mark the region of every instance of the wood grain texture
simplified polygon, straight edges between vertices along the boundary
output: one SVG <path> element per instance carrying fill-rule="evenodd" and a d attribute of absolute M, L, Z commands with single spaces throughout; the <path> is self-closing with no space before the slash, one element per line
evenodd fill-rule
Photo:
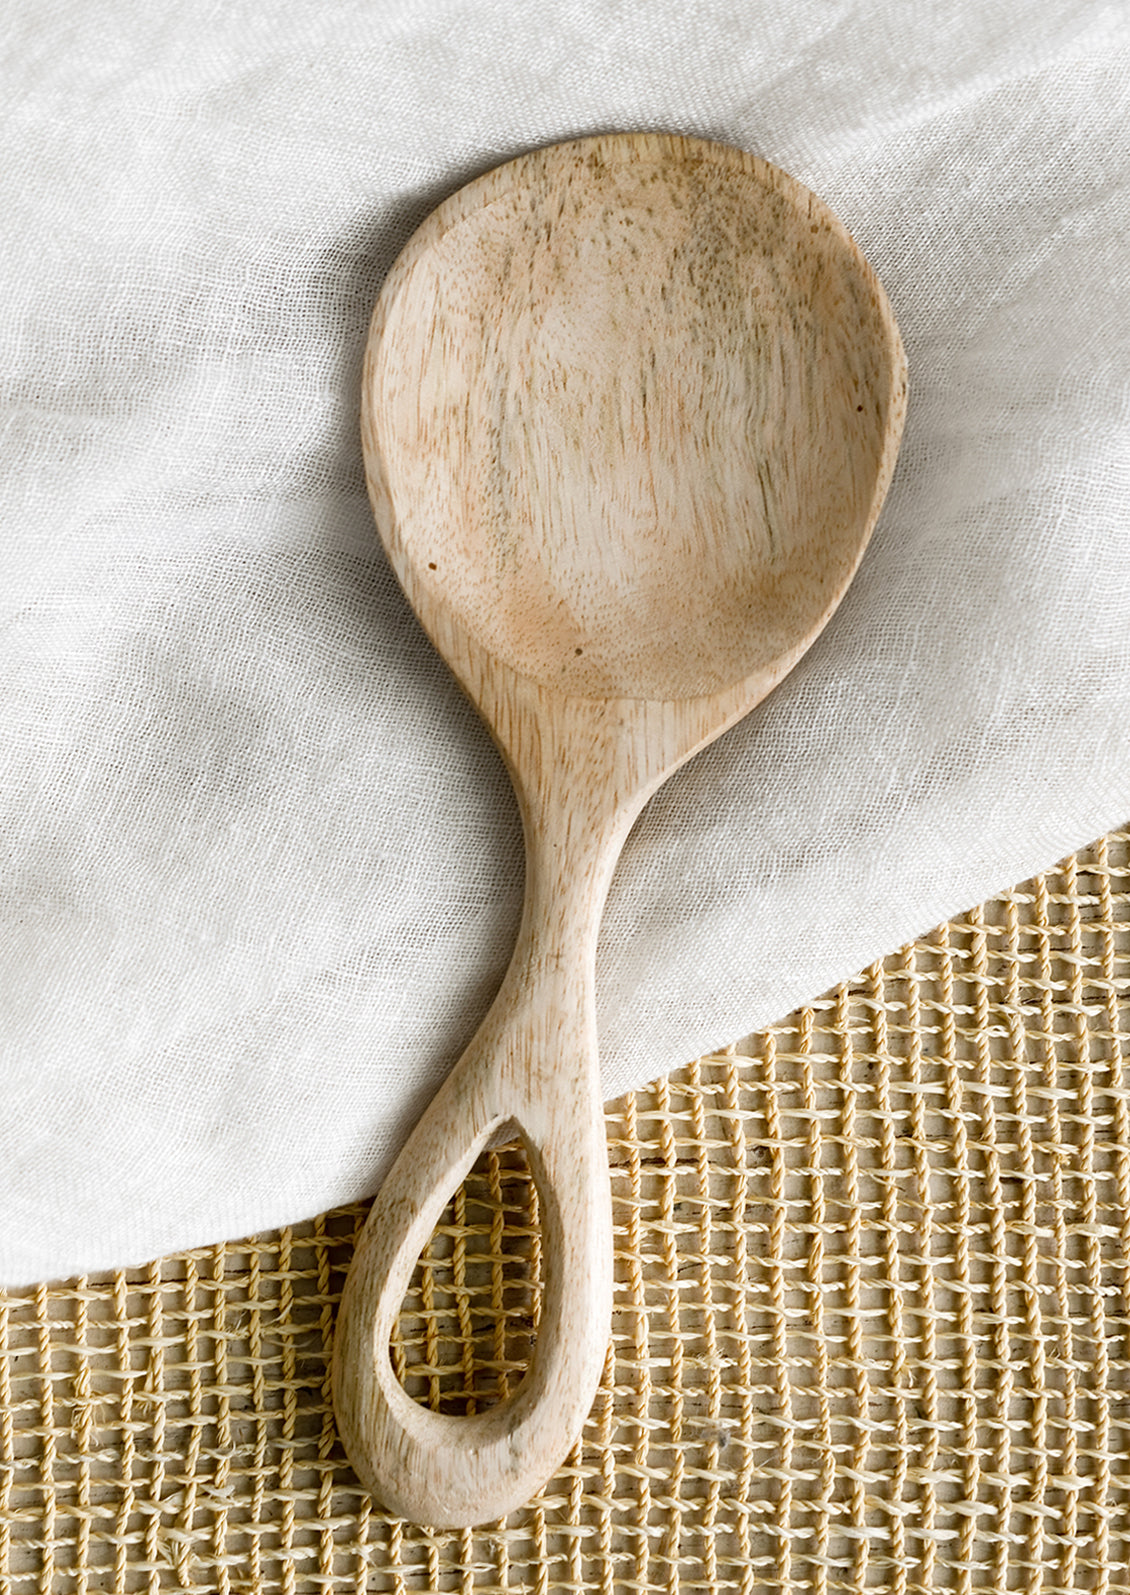
<path fill-rule="evenodd" d="M 392 1511 L 441 1527 L 488 1521 L 523 1503 L 561 1462 L 580 1430 L 600 1375 L 609 1333 L 611 1232 L 593 997 L 594 952 L 605 894 L 623 839 L 644 802 L 670 772 L 762 700 L 818 635 L 858 566 L 892 474 L 906 404 L 905 360 L 888 302 L 867 264 L 828 208 L 784 173 L 741 151 L 667 135 L 608 135 L 541 150 L 477 179 L 429 216 L 392 269 L 375 311 L 363 381 L 363 445 L 374 514 L 399 579 L 427 631 L 483 715 L 511 771 L 526 830 L 525 908 L 511 967 L 483 1026 L 420 1122 L 376 1200 L 344 1293 L 335 1344 L 334 1401 L 343 1441 L 361 1480 Z M 444 1203 L 490 1138 L 504 1129 L 523 1136 L 542 1200 L 546 1288 L 542 1324 L 528 1374 L 511 1398 L 475 1418 L 449 1418 L 420 1409 L 396 1383 L 387 1346 L 414 1263 Z"/>

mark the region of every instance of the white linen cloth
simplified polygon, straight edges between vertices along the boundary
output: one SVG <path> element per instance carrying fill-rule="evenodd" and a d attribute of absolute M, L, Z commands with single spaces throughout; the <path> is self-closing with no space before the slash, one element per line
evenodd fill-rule
<path fill-rule="evenodd" d="M 154 5 L 142 0 L 8 0 L 0 43 L 2 641 L 0 1279 L 15 1283 L 118 1265 L 300 1218 L 374 1189 L 392 1153 L 480 1018 L 506 962 L 521 900 L 521 837 L 513 797 L 488 737 L 418 628 L 384 562 L 363 490 L 357 422 L 360 360 L 371 306 L 388 265 L 422 216 L 463 180 L 534 145 L 615 127 L 678 131 L 743 145 L 786 168 L 832 205 L 886 284 L 909 351 L 912 401 L 898 474 L 861 574 L 824 638 L 764 707 L 670 782 L 637 824 L 611 892 L 597 972 L 606 1089 L 612 1095 L 773 1019 L 926 928 L 1089 840 L 1130 814 L 1130 266 L 1130 49 L 1121 5 L 697 0 L 514 4 L 512 0 Z"/>

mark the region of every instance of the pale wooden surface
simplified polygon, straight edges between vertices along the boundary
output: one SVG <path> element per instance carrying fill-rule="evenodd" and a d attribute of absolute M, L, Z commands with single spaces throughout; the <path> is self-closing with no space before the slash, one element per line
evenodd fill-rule
<path fill-rule="evenodd" d="M 375 1203 L 342 1302 L 335 1352 L 335 1401 L 340 1431 L 357 1473 L 381 1502 L 413 1520 L 448 1526 L 488 1521 L 523 1503 L 555 1469 L 577 1437 L 599 1380 L 609 1338 L 611 1231 L 594 1023 L 593 964 L 603 898 L 623 839 L 643 803 L 671 771 L 759 702 L 811 643 L 835 607 L 861 557 L 892 473 L 905 407 L 905 360 L 887 302 L 867 265 L 827 208 L 785 175 L 741 151 L 666 136 L 617 134 L 540 151 L 471 183 L 431 215 L 393 268 L 376 311 L 365 368 L 363 437 L 373 508 L 396 571 L 421 621 L 488 722 L 513 776 L 527 836 L 527 896 L 513 963 L 484 1025 L 417 1127 Z M 425 1411 L 405 1394 L 393 1372 L 388 1345 L 413 1265 L 445 1202 L 491 1137 L 520 1134 L 543 1202 L 545 1305 L 527 1379 L 490 1412 L 463 1420 Z"/>

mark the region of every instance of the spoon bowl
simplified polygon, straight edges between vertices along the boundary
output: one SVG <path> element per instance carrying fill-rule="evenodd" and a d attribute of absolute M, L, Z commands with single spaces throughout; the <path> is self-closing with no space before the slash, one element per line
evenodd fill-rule
<path fill-rule="evenodd" d="M 513 776 L 527 837 L 527 895 L 513 961 L 488 1017 L 408 1142 L 378 1197 L 350 1273 L 337 1329 L 334 1378 L 338 1425 L 360 1479 L 392 1510 L 439 1527 L 491 1520 L 525 1501 L 566 1456 L 590 1407 L 607 1349 L 611 1300 L 611 1224 L 593 999 L 595 945 L 606 889 L 625 834 L 647 798 L 672 770 L 761 701 L 820 633 L 856 570 L 891 479 L 905 408 L 905 357 L 888 303 L 870 268 L 830 210 L 781 170 L 730 147 L 668 136 L 608 135 L 540 150 L 471 182 L 428 217 L 393 267 L 375 311 L 363 382 L 363 445 L 374 514 L 397 575 L 426 630 L 484 716 Z M 448 1418 L 416 1406 L 394 1379 L 387 1344 L 414 1263 L 445 1201 L 490 1138 L 520 1134 L 542 1199 L 546 1280 L 541 1325 L 527 1376 L 512 1397 L 474 1418 Z"/>

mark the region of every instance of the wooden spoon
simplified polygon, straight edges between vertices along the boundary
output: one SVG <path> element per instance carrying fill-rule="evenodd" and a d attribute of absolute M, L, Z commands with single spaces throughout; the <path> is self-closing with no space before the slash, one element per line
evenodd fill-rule
<path fill-rule="evenodd" d="M 578 1437 L 597 1388 L 609 1341 L 612 1273 L 611 1216 L 594 1004 L 595 950 L 603 902 L 619 849 L 640 807 L 669 774 L 758 703 L 808 648 L 833 612 L 860 560 L 893 470 L 905 407 L 905 357 L 885 294 L 843 227 L 820 201 L 783 172 L 737 149 L 676 137 L 637 134 L 594 137 L 535 152 L 474 180 L 428 217 L 395 264 L 376 306 L 364 374 L 363 437 L 370 498 L 394 568 L 420 620 L 487 722 L 512 774 L 525 827 L 526 898 L 513 961 L 487 1018 L 403 1149 L 373 1207 L 347 1282 L 335 1335 L 334 1390 L 339 1431 L 361 1482 L 392 1512 L 438 1527 L 494 1520 L 527 1500 L 556 1469 Z M 396 1381 L 388 1345 L 415 1262 L 448 1198 L 492 1138 L 520 1135 L 540 1194 L 545 1296 L 531 1367 L 515 1393 L 483 1414 L 460 1419 L 422 1409 Z"/>

